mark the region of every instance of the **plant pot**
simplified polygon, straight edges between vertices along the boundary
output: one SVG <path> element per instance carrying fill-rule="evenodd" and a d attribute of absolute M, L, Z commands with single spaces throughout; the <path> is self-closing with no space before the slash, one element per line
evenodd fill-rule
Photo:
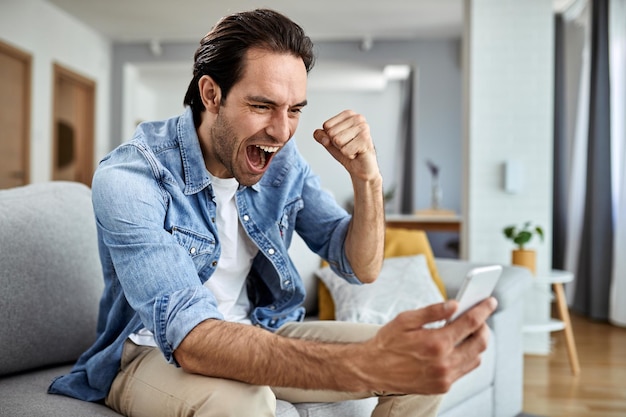
<path fill-rule="evenodd" d="M 536 250 L 523 250 L 517 249 L 512 251 L 512 259 L 511 263 L 514 265 L 526 267 L 531 271 L 533 275 L 536 275 Z"/>

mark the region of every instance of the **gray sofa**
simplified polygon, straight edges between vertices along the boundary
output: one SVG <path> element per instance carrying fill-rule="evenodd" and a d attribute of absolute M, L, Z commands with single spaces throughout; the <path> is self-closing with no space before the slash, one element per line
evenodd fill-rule
<path fill-rule="evenodd" d="M 29 417 L 119 416 L 115 412 L 100 404 L 84 402 L 61 396 L 47 394 L 47 387 L 53 378 L 70 370 L 72 362 L 91 344 L 95 336 L 97 307 L 103 286 L 97 248 L 96 234 L 89 189 L 77 183 L 53 182 L 0 191 L 0 416 Z M 500 306 L 489 322 L 493 335 L 480 367 L 457 382 L 445 397 L 440 412 L 440 417 L 513 417 L 522 410 L 523 368 L 522 338 L 523 294 L 531 276 L 524 268 L 506 267 L 496 291 Z M 352 416 L 367 416 L 375 403 L 375 398 L 334 404 L 290 404 L 279 400 L 277 415 L 293 417 Z M 462 261 L 438 260 L 438 267 L 450 295 L 454 295 L 465 272 L 472 265 Z M 312 273 L 318 261 L 309 255 L 296 243 L 293 250 L 310 290 L 307 304 L 315 311 L 315 279 Z"/>

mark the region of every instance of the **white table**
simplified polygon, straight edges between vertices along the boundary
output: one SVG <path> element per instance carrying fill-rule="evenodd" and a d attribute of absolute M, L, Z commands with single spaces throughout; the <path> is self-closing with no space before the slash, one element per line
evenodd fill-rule
<path fill-rule="evenodd" d="M 571 282 L 574 277 L 573 273 L 567 271 L 557 270 L 552 270 L 548 276 L 538 276 L 535 282 L 539 284 L 550 284 L 554 292 L 555 300 L 558 311 L 558 318 L 550 320 L 546 322 L 525 324 L 523 328 L 525 332 L 550 332 L 564 330 L 566 341 L 570 365 L 574 375 L 580 374 L 580 366 L 568 307 L 563 286 L 564 283 Z"/>

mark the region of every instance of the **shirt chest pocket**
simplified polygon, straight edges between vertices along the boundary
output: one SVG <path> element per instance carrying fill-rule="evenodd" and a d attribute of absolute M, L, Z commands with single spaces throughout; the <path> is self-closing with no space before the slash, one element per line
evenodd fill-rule
<path fill-rule="evenodd" d="M 300 198 L 285 206 L 281 217 L 278 225 L 281 236 L 285 242 L 290 242 L 295 226 L 296 219 L 298 212 L 305 206 L 301 198 Z"/>
<path fill-rule="evenodd" d="M 216 242 L 214 235 L 203 235 L 193 231 L 175 226 L 172 229 L 172 235 L 176 240 L 185 250 L 192 259 L 199 275 L 202 275 L 211 269 L 214 268 L 212 260 L 215 256 Z"/>

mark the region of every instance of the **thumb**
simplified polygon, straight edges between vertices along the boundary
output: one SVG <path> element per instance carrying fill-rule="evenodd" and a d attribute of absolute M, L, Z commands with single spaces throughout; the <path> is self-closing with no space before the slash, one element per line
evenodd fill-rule
<path fill-rule="evenodd" d="M 331 142 L 329 137 L 324 130 L 320 129 L 316 129 L 313 134 L 313 135 L 317 142 L 321 144 L 325 147 L 329 146 Z"/>
<path fill-rule="evenodd" d="M 415 329 L 420 328 L 427 324 L 449 319 L 458 307 L 458 303 L 454 300 L 450 300 L 443 302 L 434 304 L 418 309 L 405 311 L 399 314 L 396 318 L 404 325 L 406 329 L 412 328 Z"/>
<path fill-rule="evenodd" d="M 316 129 L 313 134 L 313 135 L 317 142 L 324 146 L 327 151 L 339 162 L 343 164 L 345 159 L 344 155 L 342 154 L 340 149 L 335 146 L 332 142 L 331 139 L 326 132 L 322 129 Z"/>

